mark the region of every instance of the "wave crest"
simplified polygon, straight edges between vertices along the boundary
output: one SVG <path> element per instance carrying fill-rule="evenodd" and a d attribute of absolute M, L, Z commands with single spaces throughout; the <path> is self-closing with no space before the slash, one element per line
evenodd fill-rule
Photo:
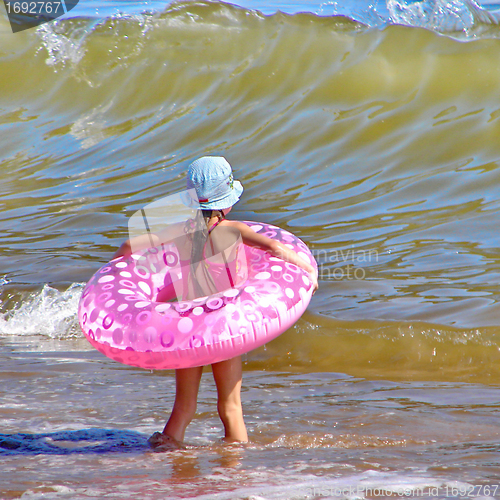
<path fill-rule="evenodd" d="M 454 35 L 462 34 L 466 37 L 474 38 L 480 35 L 485 25 L 498 25 L 498 22 L 492 14 L 484 9 L 473 0 L 428 0 L 424 1 L 398 0 L 386 0 L 391 22 L 398 24 L 429 29 L 440 33 Z"/>

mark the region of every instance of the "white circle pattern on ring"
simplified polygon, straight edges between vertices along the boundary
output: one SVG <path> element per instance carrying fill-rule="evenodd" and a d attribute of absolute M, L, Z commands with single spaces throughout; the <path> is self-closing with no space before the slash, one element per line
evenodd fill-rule
<path fill-rule="evenodd" d="M 271 278 L 271 274 L 270 273 L 266 271 L 267 272 L 262 272 L 258 273 L 255 277 L 255 279 L 260 280 L 267 280 Z"/>
<path fill-rule="evenodd" d="M 101 283 L 107 283 L 115 280 L 115 277 L 111 275 L 106 275 L 100 278 L 99 278 L 98 282 Z"/>
<path fill-rule="evenodd" d="M 138 284 L 141 289 L 148 295 L 151 295 L 151 289 L 149 285 L 147 283 L 140 281 Z"/>
<path fill-rule="evenodd" d="M 219 309 L 223 304 L 223 300 L 219 297 L 218 297 L 211 299 L 207 300 L 207 302 L 206 304 L 208 308 L 213 309 Z"/>
<path fill-rule="evenodd" d="M 194 323 L 193 325 L 193 320 L 187 317 L 184 317 L 179 320 L 178 326 L 178 330 L 182 333 L 188 333 L 192 330 Z"/>
<path fill-rule="evenodd" d="M 161 313 L 167 311 L 169 308 L 170 310 L 171 304 L 169 303 L 161 303 L 157 305 L 156 304 L 155 310 Z"/>
<path fill-rule="evenodd" d="M 204 312 L 204 311 L 203 307 L 199 306 L 198 306 L 193 309 L 193 315 L 198 316 L 202 315 Z"/>

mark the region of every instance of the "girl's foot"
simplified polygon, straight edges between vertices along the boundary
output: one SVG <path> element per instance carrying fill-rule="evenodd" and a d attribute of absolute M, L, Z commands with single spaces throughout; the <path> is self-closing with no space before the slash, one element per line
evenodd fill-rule
<path fill-rule="evenodd" d="M 159 432 L 155 432 L 148 440 L 150 447 L 156 450 L 161 451 L 176 450 L 182 448 L 182 444 L 170 436 Z"/>

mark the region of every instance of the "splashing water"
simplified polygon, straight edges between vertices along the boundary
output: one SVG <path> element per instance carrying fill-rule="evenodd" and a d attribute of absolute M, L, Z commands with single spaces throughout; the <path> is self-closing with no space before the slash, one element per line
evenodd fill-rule
<path fill-rule="evenodd" d="M 400 0 L 387 0 L 386 5 L 390 15 L 390 20 L 395 23 L 410 26 L 427 28 L 445 34 L 463 33 L 466 37 L 475 37 L 477 29 L 481 24 L 498 24 L 493 15 L 480 7 L 474 0 L 430 0 L 422 1 Z"/>
<path fill-rule="evenodd" d="M 32 294 L 20 302 L 20 306 L 0 315 L 0 335 L 24 335 L 39 334 L 54 338 L 65 338 L 76 337 L 81 335 L 76 316 L 77 308 L 84 284 L 73 283 L 66 291 L 61 292 L 46 284 L 41 291 Z"/>

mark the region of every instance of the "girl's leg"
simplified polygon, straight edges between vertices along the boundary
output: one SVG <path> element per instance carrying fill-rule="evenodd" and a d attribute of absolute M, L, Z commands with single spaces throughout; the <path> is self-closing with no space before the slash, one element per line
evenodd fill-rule
<path fill-rule="evenodd" d="M 163 431 L 164 435 L 171 437 L 180 442 L 184 440 L 185 431 L 188 425 L 194 416 L 196 411 L 198 393 L 203 367 L 188 368 L 176 370 L 176 393 L 174 405 L 171 415 Z"/>
<path fill-rule="evenodd" d="M 244 421 L 240 395 L 242 380 L 242 366 L 241 357 L 239 356 L 232 359 L 212 364 L 212 370 L 218 393 L 218 411 L 225 429 L 225 439 L 229 441 L 239 441 L 244 442 L 248 441 L 248 437 Z"/>

